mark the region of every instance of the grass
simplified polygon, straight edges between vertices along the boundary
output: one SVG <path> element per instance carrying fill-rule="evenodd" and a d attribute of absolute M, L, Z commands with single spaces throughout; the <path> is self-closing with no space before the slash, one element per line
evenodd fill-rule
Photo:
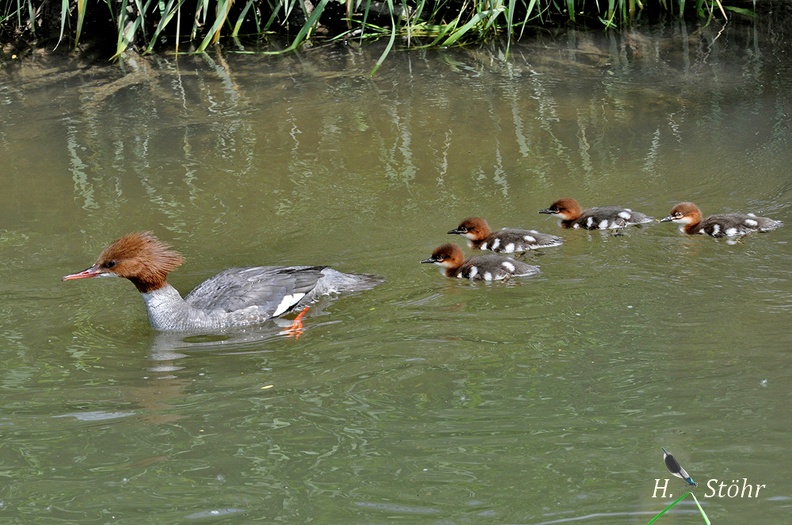
<path fill-rule="evenodd" d="M 518 39 L 527 27 L 553 25 L 593 25 L 608 30 L 627 28 L 646 17 L 687 17 L 728 19 L 727 11 L 750 16 L 753 10 L 722 5 L 722 0 L 519 0 L 239 0 L 82 0 L 10 0 L 0 0 L 0 39 L 4 43 L 23 42 L 47 45 L 54 41 L 56 47 L 67 43 L 70 48 L 79 49 L 84 39 L 113 51 L 107 53 L 115 58 L 131 48 L 143 53 L 162 51 L 201 53 L 227 39 L 246 38 L 264 39 L 277 35 L 287 38 L 288 44 L 275 52 L 288 52 L 314 41 L 343 41 L 388 38 L 388 45 L 377 66 L 381 64 L 398 39 L 406 48 L 478 44 L 497 38 Z M 114 36 L 112 45 L 108 43 L 108 34 Z"/>

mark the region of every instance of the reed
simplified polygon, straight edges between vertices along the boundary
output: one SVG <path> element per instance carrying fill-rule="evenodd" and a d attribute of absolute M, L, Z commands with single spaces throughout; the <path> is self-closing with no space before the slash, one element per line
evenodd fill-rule
<path fill-rule="evenodd" d="M 637 21 L 652 17 L 726 19 L 732 14 L 752 16 L 753 10 L 723 4 L 721 0 L 358 0 L 112 0 L 61 0 L 58 10 L 45 0 L 0 0 L 0 39 L 4 43 L 24 41 L 42 45 L 67 45 L 77 50 L 85 40 L 113 50 L 107 54 L 115 58 L 131 48 L 143 53 L 159 51 L 200 52 L 230 39 L 267 39 L 275 35 L 287 39 L 287 44 L 272 52 L 282 53 L 294 50 L 308 42 L 389 39 L 378 68 L 398 40 L 405 48 L 478 44 L 497 38 L 518 39 L 527 28 L 568 24 L 596 26 L 609 30 L 627 28 Z M 106 41 L 106 34 L 116 35 L 112 44 Z M 46 29 L 58 27 L 57 34 Z"/>

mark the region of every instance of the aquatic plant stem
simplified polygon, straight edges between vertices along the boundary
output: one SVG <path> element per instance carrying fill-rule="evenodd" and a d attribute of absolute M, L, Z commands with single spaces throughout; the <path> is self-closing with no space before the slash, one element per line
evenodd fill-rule
<path fill-rule="evenodd" d="M 704 520 L 707 525 L 711 525 L 711 523 L 707 516 L 693 492 L 687 492 L 678 498 L 648 522 L 647 525 L 651 525 L 659 518 L 672 508 L 689 495 L 692 496 Z"/>

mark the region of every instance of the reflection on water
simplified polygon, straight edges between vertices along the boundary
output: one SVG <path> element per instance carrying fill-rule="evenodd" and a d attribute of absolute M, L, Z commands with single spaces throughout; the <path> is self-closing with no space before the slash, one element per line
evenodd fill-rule
<path fill-rule="evenodd" d="M 788 369 L 790 288 L 790 53 L 785 40 L 735 21 L 725 28 L 670 26 L 623 34 L 574 32 L 540 36 L 513 47 L 507 60 L 501 47 L 394 53 L 373 78 L 368 75 L 381 51 L 377 46 L 315 49 L 281 57 L 240 55 L 167 56 L 87 67 L 78 60 L 47 57 L 8 66 L 0 76 L 0 146 L 5 184 L 0 196 L 0 354 L 3 358 L 0 462 L 9 481 L 0 499 L 0 517 L 11 523 L 184 521 L 345 523 L 400 520 L 418 523 L 645 523 L 669 502 L 652 496 L 655 480 L 667 476 L 660 447 L 671 449 L 695 479 L 743 479 L 768 485 L 764 497 L 751 500 L 700 498 L 712 521 L 782 523 L 790 484 L 782 462 L 788 455 Z M 388 281 L 372 293 L 330 301 L 312 311 L 300 340 L 284 337 L 276 323 L 225 334 L 152 333 L 134 287 L 121 279 L 70 287 L 59 276 L 87 265 L 107 242 L 128 231 L 152 229 L 178 246 L 189 261 L 169 279 L 183 293 L 226 267 L 265 264 L 327 264 L 344 271 L 382 274 Z M 452 239 L 444 233 L 472 214 L 498 225 L 537 229 L 564 236 L 564 246 L 523 257 L 543 270 L 535 280 L 491 286 L 448 280 L 418 263 L 434 246 Z M 621 204 L 661 218 L 681 200 L 694 200 L 705 212 L 752 211 L 786 221 L 787 227 L 734 244 L 680 235 L 672 224 L 654 224 L 620 234 L 561 230 L 538 210 L 567 195 L 587 205 Z M 679 505 L 676 519 L 696 520 L 693 507 Z"/>

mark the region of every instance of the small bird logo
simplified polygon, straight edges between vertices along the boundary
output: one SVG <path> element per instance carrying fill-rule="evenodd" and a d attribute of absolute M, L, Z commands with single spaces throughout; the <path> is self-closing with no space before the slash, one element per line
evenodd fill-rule
<path fill-rule="evenodd" d="M 698 485 L 688 474 L 675 458 L 663 448 L 662 448 L 664 455 L 664 462 L 667 468 L 673 475 L 686 481 L 689 485 L 698 487 Z"/>

